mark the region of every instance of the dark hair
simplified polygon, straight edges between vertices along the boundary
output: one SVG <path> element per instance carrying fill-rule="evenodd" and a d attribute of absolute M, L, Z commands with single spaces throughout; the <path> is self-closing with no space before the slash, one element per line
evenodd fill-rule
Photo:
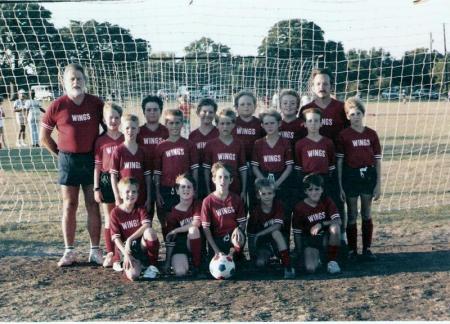
<path fill-rule="evenodd" d="M 214 108 L 214 112 L 217 112 L 218 106 L 215 100 L 211 98 L 202 98 L 199 102 L 197 106 L 197 114 L 200 113 L 201 108 L 204 106 L 211 106 Z"/>
<path fill-rule="evenodd" d="M 178 117 L 182 119 L 183 119 L 183 112 L 179 109 L 169 109 L 165 111 L 164 118 L 164 122 L 166 122 L 168 116 Z"/>
<path fill-rule="evenodd" d="M 311 174 L 310 174 L 304 177 L 303 182 L 303 190 L 305 191 L 313 185 L 323 188 L 324 186 L 324 180 L 322 176 L 318 174 L 313 174 L 315 173 Z"/>
<path fill-rule="evenodd" d="M 280 122 L 282 120 L 282 116 L 281 115 L 277 110 L 273 109 L 268 109 L 268 110 L 261 113 L 260 112 L 259 119 L 261 120 L 261 124 L 263 124 L 263 119 L 268 116 L 273 117 L 275 118 L 277 122 Z"/>
<path fill-rule="evenodd" d="M 332 81 L 332 75 L 331 71 L 327 68 L 323 68 L 319 69 L 313 69 L 311 75 L 311 81 L 312 83 L 316 75 L 325 74 L 323 75 L 328 75 L 330 79 L 330 84 Z"/>
<path fill-rule="evenodd" d="M 261 190 L 263 188 L 270 188 L 275 191 L 275 182 L 271 179 L 265 178 L 255 179 L 255 189 L 257 192 Z"/>
<path fill-rule="evenodd" d="M 238 107 L 239 99 L 244 96 L 248 96 L 252 98 L 254 104 L 256 107 L 257 102 L 256 98 L 253 92 L 245 90 L 244 90 L 242 91 L 241 91 L 235 96 L 234 101 L 234 107 L 236 108 Z"/>
<path fill-rule="evenodd" d="M 305 120 L 306 120 L 306 114 L 311 113 L 317 114 L 319 115 L 321 120 L 322 120 L 323 114 L 322 110 L 318 108 L 314 107 L 313 107 L 305 109 L 302 113 L 302 119 Z"/>
<path fill-rule="evenodd" d="M 161 98 L 157 96 L 151 95 L 149 95 L 142 100 L 142 104 L 141 105 L 143 113 L 145 114 L 145 108 L 146 104 L 150 102 L 154 102 L 154 103 L 158 104 L 161 113 L 163 109 L 163 102 Z"/>

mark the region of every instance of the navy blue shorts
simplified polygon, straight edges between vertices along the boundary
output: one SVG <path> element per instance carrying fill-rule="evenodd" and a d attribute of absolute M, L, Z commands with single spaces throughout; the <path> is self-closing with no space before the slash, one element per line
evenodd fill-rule
<path fill-rule="evenodd" d="M 165 212 L 170 213 L 171 212 L 173 207 L 178 204 L 180 200 L 175 188 L 173 187 L 169 187 L 161 186 L 160 189 L 160 193 L 164 201 L 164 202 L 163 206 L 159 208 L 161 210 Z"/>
<path fill-rule="evenodd" d="M 111 181 L 111 177 L 110 173 L 106 172 L 102 172 L 100 175 L 100 180 L 99 185 L 103 198 L 103 203 L 114 203 L 115 201 L 114 193 L 112 188 Z"/>
<path fill-rule="evenodd" d="M 377 172 L 375 167 L 353 168 L 348 167 L 344 166 L 343 170 L 342 181 L 343 188 L 345 193 L 347 197 L 357 197 L 362 194 L 367 195 L 372 195 L 377 181 Z"/>
<path fill-rule="evenodd" d="M 58 156 L 58 167 L 59 175 L 58 182 L 60 185 L 73 186 L 88 185 L 92 185 L 94 181 L 94 157 L 93 153 L 68 153 L 59 151 Z"/>

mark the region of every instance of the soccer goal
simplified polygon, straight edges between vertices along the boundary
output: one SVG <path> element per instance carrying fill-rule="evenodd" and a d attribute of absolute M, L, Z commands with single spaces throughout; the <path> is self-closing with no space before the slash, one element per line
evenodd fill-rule
<path fill-rule="evenodd" d="M 358 95 L 367 106 L 366 124 L 378 132 L 383 147 L 382 198 L 374 207 L 380 211 L 450 204 L 450 151 L 449 56 L 443 49 L 430 48 L 426 38 L 421 46 L 409 45 L 410 38 L 421 36 L 418 30 L 410 31 L 409 39 L 390 25 L 391 18 L 385 15 L 379 19 L 380 28 L 371 48 L 355 49 L 357 42 L 338 39 L 341 31 L 352 26 L 352 20 L 330 23 L 317 17 L 317 13 L 330 14 L 319 4 L 303 8 L 292 3 L 289 8 L 279 4 L 278 10 L 272 11 L 249 4 L 240 4 L 240 10 L 235 10 L 235 1 L 218 3 L 215 11 L 203 2 L 188 2 L 177 8 L 170 4 L 154 7 L 143 1 L 65 1 L 2 3 L 0 13 L 0 94 L 4 99 L 1 105 L 5 114 L 3 129 L 6 145 L 0 149 L 0 223 L 12 222 L 59 221 L 61 201 L 57 177 L 57 160 L 44 149 L 31 146 L 30 129 L 26 129 L 26 146 L 15 146 L 19 128 L 13 108 L 19 90 L 23 89 L 29 97 L 33 93 L 44 109 L 56 98 L 63 94 L 61 79 L 63 67 L 71 62 L 79 62 L 86 68 L 88 79 L 88 92 L 118 103 L 141 118 L 140 101 L 148 94 L 160 95 L 168 107 L 177 107 L 180 95 L 188 94 L 192 109 L 201 97 L 212 97 L 218 101 L 220 107 L 232 107 L 234 94 L 243 89 L 254 91 L 258 99 L 258 110 L 273 107 L 272 99 L 281 89 L 292 88 L 305 98 L 311 98 L 309 79 L 312 68 L 327 67 L 333 72 L 333 95 L 339 100 Z M 382 47 L 384 38 L 393 38 L 395 47 L 403 50 L 395 55 Z M 354 8 L 355 15 L 362 24 L 365 8 Z M 187 129 L 198 126 L 194 108 Z M 160 27 L 147 27 L 149 16 L 160 22 Z M 261 19 L 272 22 L 262 31 L 256 27 Z M 179 17 L 180 12 L 191 14 L 189 25 Z M 151 39 L 164 39 L 155 51 Z M 55 24 L 54 19 L 65 15 L 66 21 Z M 80 18 L 75 12 L 84 12 L 88 18 Z M 346 7 L 349 1 L 336 1 Z M 175 43 L 180 43 L 178 50 L 174 50 Z M 114 13 L 123 12 L 119 19 Z M 354 40 L 363 36 L 355 33 Z M 198 24 L 204 27 L 199 32 Z"/>

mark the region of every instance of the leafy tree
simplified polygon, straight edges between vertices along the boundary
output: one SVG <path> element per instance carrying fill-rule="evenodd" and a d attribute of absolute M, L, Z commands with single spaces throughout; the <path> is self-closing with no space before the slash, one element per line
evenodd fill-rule
<path fill-rule="evenodd" d="M 63 54 L 59 51 L 61 43 L 55 27 L 50 21 L 51 17 L 51 12 L 38 4 L 30 3 L 2 3 L 0 7 L 0 77 L 4 80 L 0 85 L 0 94 L 4 94 L 8 92 L 9 84 L 14 84 L 16 88 L 25 88 L 30 85 L 38 83 L 47 84 L 55 80 L 57 73 L 57 62 Z"/>
<path fill-rule="evenodd" d="M 302 19 L 281 20 L 270 28 L 267 36 L 263 39 L 262 43 L 258 48 L 258 55 L 266 55 L 270 57 L 290 59 L 298 59 L 302 60 L 307 58 L 311 58 L 325 54 L 324 53 L 324 47 L 325 43 L 324 38 L 324 32 L 321 27 L 312 22 Z"/>
<path fill-rule="evenodd" d="M 198 40 L 192 42 L 184 48 L 185 54 L 186 52 L 186 57 L 215 58 L 231 57 L 230 47 L 226 45 L 216 42 L 211 39 L 206 37 L 203 37 Z"/>

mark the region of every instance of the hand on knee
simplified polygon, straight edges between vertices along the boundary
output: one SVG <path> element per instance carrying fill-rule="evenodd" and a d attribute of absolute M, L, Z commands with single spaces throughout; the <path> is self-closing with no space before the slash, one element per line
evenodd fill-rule
<path fill-rule="evenodd" d="M 147 241 L 156 241 L 158 240 L 157 233 L 151 228 L 146 228 L 143 234 L 143 238 Z"/>
<path fill-rule="evenodd" d="M 191 239 L 195 239 L 200 238 L 200 231 L 198 227 L 192 226 L 188 228 L 188 238 Z"/>

